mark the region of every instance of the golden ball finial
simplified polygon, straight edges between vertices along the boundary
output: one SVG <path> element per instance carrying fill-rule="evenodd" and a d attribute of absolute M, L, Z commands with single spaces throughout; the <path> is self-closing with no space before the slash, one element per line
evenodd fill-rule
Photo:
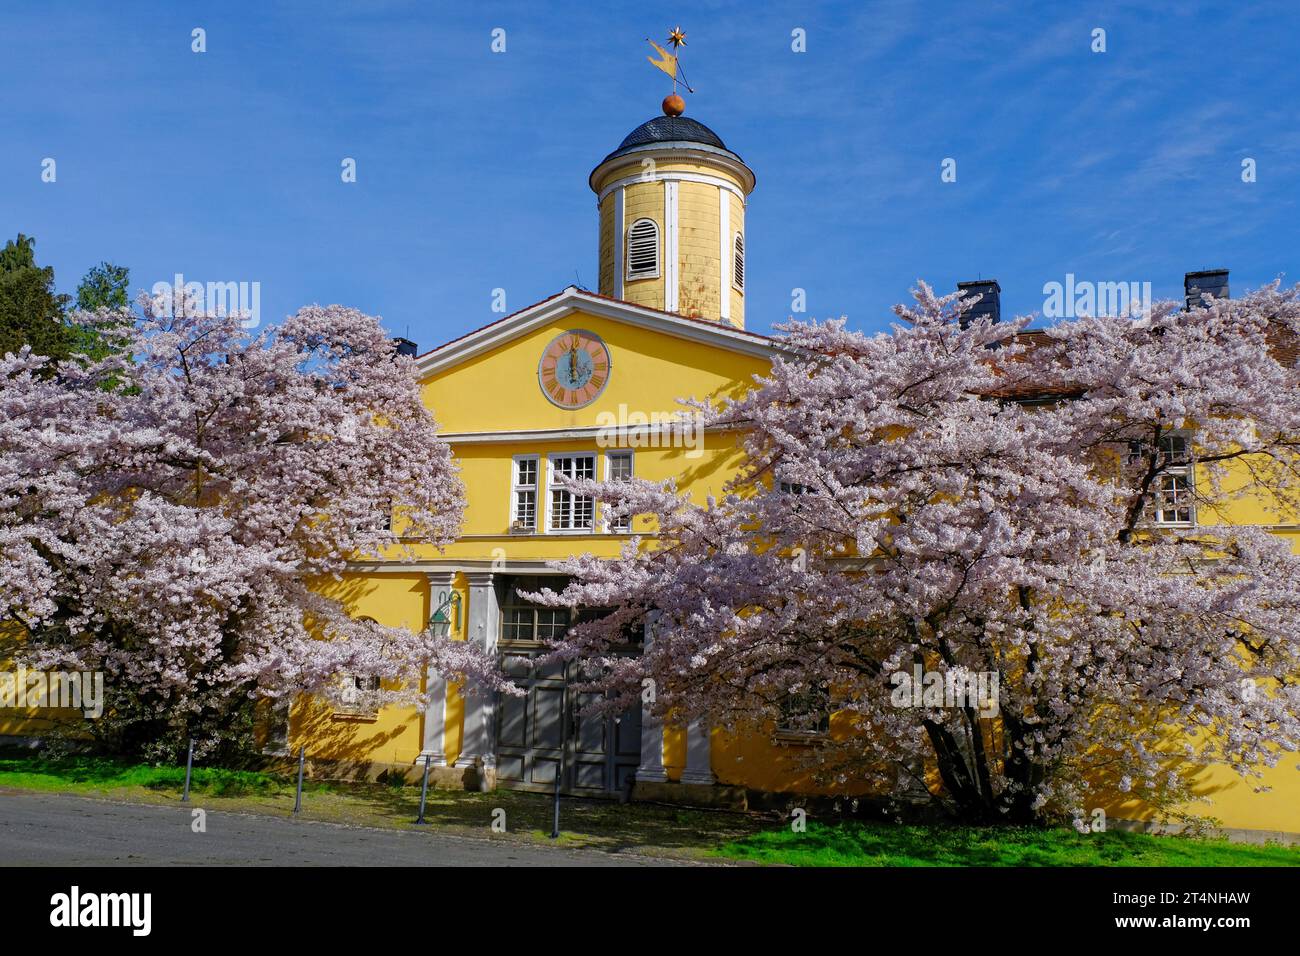
<path fill-rule="evenodd" d="M 673 117 L 682 115 L 685 109 L 685 102 L 683 98 L 675 92 L 665 97 L 662 103 L 662 109 L 665 115 Z"/>

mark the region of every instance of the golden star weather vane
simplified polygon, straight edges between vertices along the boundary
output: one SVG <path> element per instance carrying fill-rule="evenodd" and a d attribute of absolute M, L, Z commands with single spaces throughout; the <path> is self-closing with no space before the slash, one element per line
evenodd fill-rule
<path fill-rule="evenodd" d="M 646 41 L 658 52 L 660 58 L 646 57 L 651 64 L 669 75 L 673 80 L 673 92 L 664 100 L 664 111 L 669 115 L 680 115 L 686 106 L 676 90 L 679 80 L 689 93 L 695 92 L 686 80 L 679 61 L 679 49 L 686 44 L 686 33 L 677 25 L 670 32 L 665 42 L 671 45 L 673 52 L 669 52 L 647 37 Z"/>

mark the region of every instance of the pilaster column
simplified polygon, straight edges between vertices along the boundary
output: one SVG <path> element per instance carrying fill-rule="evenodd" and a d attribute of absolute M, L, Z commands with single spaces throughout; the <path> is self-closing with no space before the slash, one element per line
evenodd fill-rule
<path fill-rule="evenodd" d="M 711 769 L 711 736 L 708 722 L 703 717 L 689 722 L 687 729 L 687 764 L 681 778 L 682 783 L 688 785 L 712 785 L 716 783 L 716 777 Z"/>
<path fill-rule="evenodd" d="M 680 279 L 679 248 L 679 184 L 676 180 L 664 179 L 665 220 L 664 237 L 664 290 L 665 298 L 664 311 L 677 312 L 679 305 L 679 283 Z"/>
<path fill-rule="evenodd" d="M 496 693 L 480 689 L 464 696 L 464 720 L 461 752 L 455 764 L 457 768 L 474 767 L 477 758 L 482 758 L 484 769 L 495 769 L 495 727 Z M 469 600 L 467 640 L 474 641 L 489 655 L 495 655 L 498 643 L 500 617 L 499 604 L 491 571 L 466 571 L 469 588 Z"/>
<path fill-rule="evenodd" d="M 424 730 L 420 762 L 429 757 L 431 766 L 446 767 L 445 732 L 447 681 L 431 667 L 426 673 L 426 689 L 429 699 L 424 715 Z M 430 592 L 429 617 L 453 594 L 455 571 L 426 571 Z"/>
<path fill-rule="evenodd" d="M 641 718 L 640 762 L 636 774 L 636 782 L 658 783 L 666 782 L 668 778 L 663 762 L 663 725 L 661 720 L 649 712 L 649 705 L 643 704 Z M 659 612 L 650 612 L 645 623 L 644 634 L 643 655 L 650 654 L 654 641 Z"/>
<path fill-rule="evenodd" d="M 731 277 L 734 251 L 729 248 L 731 243 L 730 214 L 730 191 L 720 185 L 717 190 L 719 195 L 720 251 L 720 318 L 725 323 L 730 323 L 731 285 Z"/>

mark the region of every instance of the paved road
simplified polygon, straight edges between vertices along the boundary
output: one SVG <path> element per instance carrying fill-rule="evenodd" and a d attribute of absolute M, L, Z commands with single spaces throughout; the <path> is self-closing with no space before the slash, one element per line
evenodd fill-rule
<path fill-rule="evenodd" d="M 519 844 L 443 834 L 436 831 L 405 831 L 349 826 L 280 817 L 208 811 L 206 833 L 192 833 L 190 808 L 119 803 L 60 794 L 0 792 L 0 865 L 89 865 L 93 866 L 182 865 L 477 866 L 654 866 L 679 862 L 633 855 Z"/>

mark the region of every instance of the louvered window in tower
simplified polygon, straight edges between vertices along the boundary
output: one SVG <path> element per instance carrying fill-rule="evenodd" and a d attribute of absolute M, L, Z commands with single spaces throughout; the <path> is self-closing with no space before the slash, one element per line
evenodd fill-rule
<path fill-rule="evenodd" d="M 734 238 L 733 259 L 734 263 L 733 272 L 733 284 L 737 290 L 743 292 L 744 288 L 745 265 L 744 260 L 744 241 L 741 233 L 736 233 Z"/>
<path fill-rule="evenodd" d="M 627 238 L 627 276 L 628 280 L 659 277 L 659 227 L 653 220 L 643 218 L 634 222 L 628 231 Z"/>

